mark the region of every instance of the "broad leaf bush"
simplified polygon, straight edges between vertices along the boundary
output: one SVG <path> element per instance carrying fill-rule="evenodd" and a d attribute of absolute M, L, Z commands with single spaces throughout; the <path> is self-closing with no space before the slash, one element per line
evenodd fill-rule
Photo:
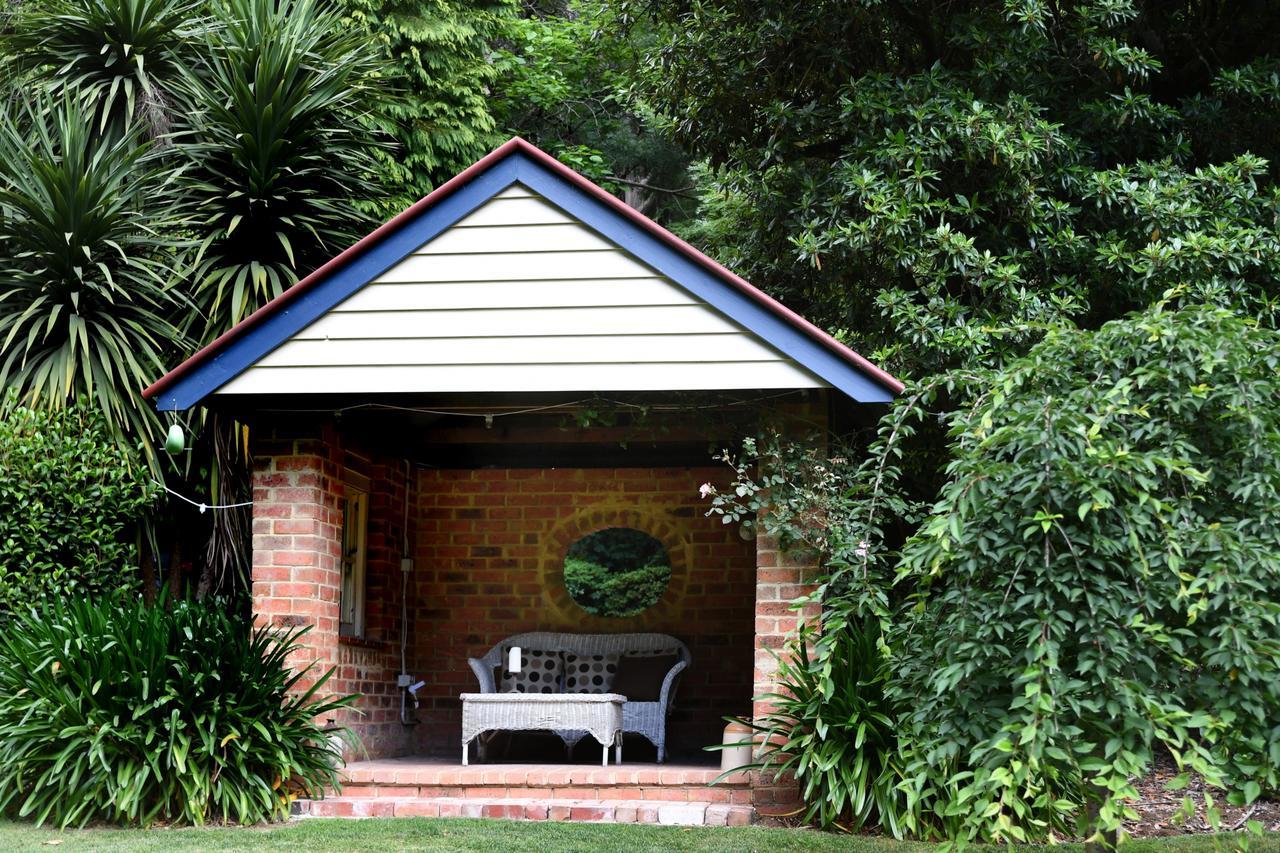
<path fill-rule="evenodd" d="M 0 614 L 62 596 L 83 596 L 137 585 L 135 528 L 156 499 L 158 489 L 134 455 L 115 441 L 103 415 L 91 406 L 50 411 L 15 405 L 12 393 L 0 413 Z"/>
<path fill-rule="evenodd" d="M 304 629 L 281 634 L 250 627 L 225 601 L 179 602 L 171 610 L 149 607 L 131 597 L 121 595 L 93 600 L 72 596 L 43 611 L 29 611 L 13 620 L 0 636 L 0 805 L 6 814 L 64 826 L 97 821 L 125 824 L 233 822 L 245 824 L 286 817 L 294 796 L 312 796 L 336 782 L 340 756 L 335 742 L 316 720 L 350 704 L 355 697 L 317 698 L 330 674 L 321 675 L 307 691 L 289 692 L 311 673 L 287 669 L 285 661 Z"/>
<path fill-rule="evenodd" d="M 918 761 L 906 771 L 944 804 L 944 814 L 963 817 L 963 837 L 1018 841 L 1118 829 L 1138 795 L 1131 782 L 1149 771 L 1157 750 L 1167 751 L 1184 771 L 1196 771 L 1248 802 L 1280 782 L 1280 371 L 1280 335 L 1218 308 L 1168 309 L 1162 305 L 1091 332 L 1055 330 L 1025 357 L 990 375 L 981 393 L 950 418 L 953 460 L 933 514 L 900 553 L 899 580 L 918 585 L 912 601 L 920 617 L 901 622 L 891 695 L 913 704 L 902 729 Z M 963 783 L 948 793 L 951 757 L 964 765 Z"/>
<path fill-rule="evenodd" d="M 629 570 L 617 570 L 585 560 L 567 558 L 564 565 L 565 586 L 571 597 L 586 610 L 594 615 L 613 617 L 633 616 L 654 605 L 662 596 L 670 583 L 671 571 L 670 565 L 656 565 L 642 566 Z"/>

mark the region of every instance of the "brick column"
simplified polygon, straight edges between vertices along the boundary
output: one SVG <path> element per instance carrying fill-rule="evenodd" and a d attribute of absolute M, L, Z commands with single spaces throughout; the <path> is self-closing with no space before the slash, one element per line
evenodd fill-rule
<path fill-rule="evenodd" d="M 312 627 L 301 639 L 301 648 L 290 657 L 290 664 L 299 667 L 314 663 L 312 674 L 297 686 L 302 690 L 309 688 L 316 678 L 338 662 L 338 653 L 342 485 L 333 459 L 334 441 L 269 439 L 258 443 L 253 475 L 253 541 L 252 586 L 254 622 L 280 628 Z"/>
<path fill-rule="evenodd" d="M 758 723 L 774 705 L 760 697 L 780 691 L 775 681 L 778 664 L 775 654 L 780 654 L 788 639 L 795 634 L 802 621 L 816 619 L 819 607 L 811 603 L 800 610 L 793 609 L 791 601 L 813 589 L 812 579 L 818 570 L 811 555 L 781 550 L 773 538 L 761 534 L 757 539 L 757 558 L 755 620 L 755 657 L 753 693 L 753 717 Z M 770 773 L 752 772 L 753 803 L 761 809 L 762 816 L 787 814 L 798 808 L 799 792 L 792 778 Z"/>
<path fill-rule="evenodd" d="M 755 658 L 753 716 L 758 720 L 773 706 L 759 697 L 776 691 L 775 676 L 778 665 L 773 653 L 780 653 L 788 638 L 794 634 L 803 620 L 817 618 L 817 605 L 807 605 L 801 610 L 792 609 L 792 600 L 813 590 L 814 586 L 810 581 L 817 571 L 815 561 L 808 555 L 782 551 L 773 538 L 762 535 L 757 538 L 757 561 L 755 615 Z"/>
<path fill-rule="evenodd" d="M 761 534 L 756 539 L 757 564 L 755 614 L 755 651 L 753 717 L 758 724 L 773 705 L 759 697 L 766 694 L 782 692 L 775 681 L 778 665 L 775 653 L 781 654 L 789 638 L 793 636 L 802 622 L 816 620 L 820 614 L 820 606 L 811 603 L 799 611 L 792 607 L 793 600 L 812 591 L 819 569 L 816 556 L 801 549 L 783 550 L 774 538 Z M 790 814 L 800 807 L 799 788 L 789 774 L 784 776 L 771 772 L 752 772 L 753 801 L 762 816 Z M 827 421 L 825 397 L 815 396 L 798 403 L 780 407 L 775 414 L 780 419 L 772 427 L 790 435 L 821 441 L 824 434 L 819 426 Z"/>

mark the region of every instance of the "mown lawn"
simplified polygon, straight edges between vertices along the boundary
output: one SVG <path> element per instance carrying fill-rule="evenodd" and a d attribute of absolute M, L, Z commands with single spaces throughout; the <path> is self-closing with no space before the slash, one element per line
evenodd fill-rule
<path fill-rule="evenodd" d="M 747 828 L 722 829 L 590 824 L 533 823 L 452 819 L 373 819 L 360 821 L 316 819 L 266 828 L 224 828 L 125 830 L 105 828 L 61 831 L 18 823 L 0 822 L 0 851 L 27 850 L 166 850 L 198 850 L 203 851 L 281 849 L 321 853 L 332 851 L 473 850 L 500 853 L 535 850 L 545 853 L 564 851 L 704 851 L 711 853 L 742 853 L 746 851 L 847 851 L 859 853 L 901 853 L 930 849 L 929 845 L 904 843 L 859 836 L 841 836 L 802 830 Z M 1133 853 L 1184 853 L 1237 850 L 1242 836 L 1199 837 L 1131 842 L 1124 849 Z M 1280 835 L 1248 839 L 1250 851 L 1280 851 Z M 1077 848 L 1065 844 L 1055 850 L 1069 851 Z"/>

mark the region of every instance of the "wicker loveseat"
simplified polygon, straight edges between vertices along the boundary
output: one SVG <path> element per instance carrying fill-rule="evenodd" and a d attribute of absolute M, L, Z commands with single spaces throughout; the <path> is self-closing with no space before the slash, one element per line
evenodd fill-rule
<path fill-rule="evenodd" d="M 535 632 L 514 635 L 501 641 L 480 658 L 469 658 L 469 663 L 478 680 L 481 694 L 499 692 L 502 675 L 510 648 L 518 647 L 524 652 L 535 651 L 547 655 L 591 657 L 598 655 L 621 659 L 674 656 L 675 662 L 664 674 L 658 673 L 653 686 L 656 701 L 626 701 L 623 707 L 623 732 L 643 735 L 657 748 L 657 762 L 663 763 L 666 753 L 666 720 L 672 708 L 679 675 L 691 664 L 691 656 L 684 643 L 669 635 L 645 633 L 627 634 L 579 634 Z M 550 689 L 555 692 L 608 692 L 611 686 L 607 683 L 594 690 L 577 690 L 565 682 L 570 678 L 561 670 Z M 557 731 L 569 748 L 586 734 L 577 731 Z"/>

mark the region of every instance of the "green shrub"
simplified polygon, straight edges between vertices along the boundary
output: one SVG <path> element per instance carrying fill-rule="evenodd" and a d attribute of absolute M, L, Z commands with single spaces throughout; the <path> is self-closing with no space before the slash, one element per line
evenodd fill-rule
<path fill-rule="evenodd" d="M 950 417 L 953 462 L 933 513 L 902 551 L 901 579 L 917 584 L 916 620 L 904 613 L 895 648 L 893 691 L 911 705 L 899 735 L 916 743 L 918 760 L 904 771 L 948 814 L 963 816 L 962 836 L 975 840 L 1023 841 L 1118 830 L 1140 795 L 1132 781 L 1148 774 L 1158 753 L 1168 753 L 1186 773 L 1197 771 L 1242 805 L 1280 787 L 1280 410 L 1280 335 L 1221 309 L 1159 306 L 1092 331 L 1054 330 L 1028 354 L 980 383 L 985 393 Z M 963 761 L 966 778 L 948 791 L 954 768 L 950 757 Z"/>
<path fill-rule="evenodd" d="M 121 824 L 226 821 L 249 823 L 286 817 L 294 795 L 313 795 L 334 782 L 340 758 L 329 735 L 314 721 L 355 699 L 316 699 L 329 674 L 304 693 L 288 693 L 307 672 L 291 673 L 284 664 L 303 629 L 280 635 L 254 628 L 228 613 L 227 601 L 181 602 L 170 610 L 149 607 L 124 594 L 93 601 L 77 597 L 16 616 L 0 638 L 0 801 L 3 812 L 63 826 L 101 820 Z"/>
<path fill-rule="evenodd" d="M 68 594 L 85 595 L 137 584 L 135 561 L 137 551 L 131 531 L 155 498 L 157 490 L 136 458 L 111 437 L 102 416 L 89 407 L 49 411 L 16 406 L 11 395 L 0 413 L 0 613 Z"/>
<path fill-rule="evenodd" d="M 829 618 L 821 633 L 806 624 L 778 657 L 777 692 L 763 696 L 774 708 L 750 724 L 765 745 L 753 767 L 776 773 L 791 771 L 798 780 L 805 805 L 804 820 L 828 828 L 839 826 L 853 831 L 877 823 L 897 837 L 901 795 L 895 788 L 901 780 L 891 761 L 897 747 L 895 711 L 885 694 L 889 660 L 880 645 L 881 631 L 876 618 L 838 624 Z"/>

